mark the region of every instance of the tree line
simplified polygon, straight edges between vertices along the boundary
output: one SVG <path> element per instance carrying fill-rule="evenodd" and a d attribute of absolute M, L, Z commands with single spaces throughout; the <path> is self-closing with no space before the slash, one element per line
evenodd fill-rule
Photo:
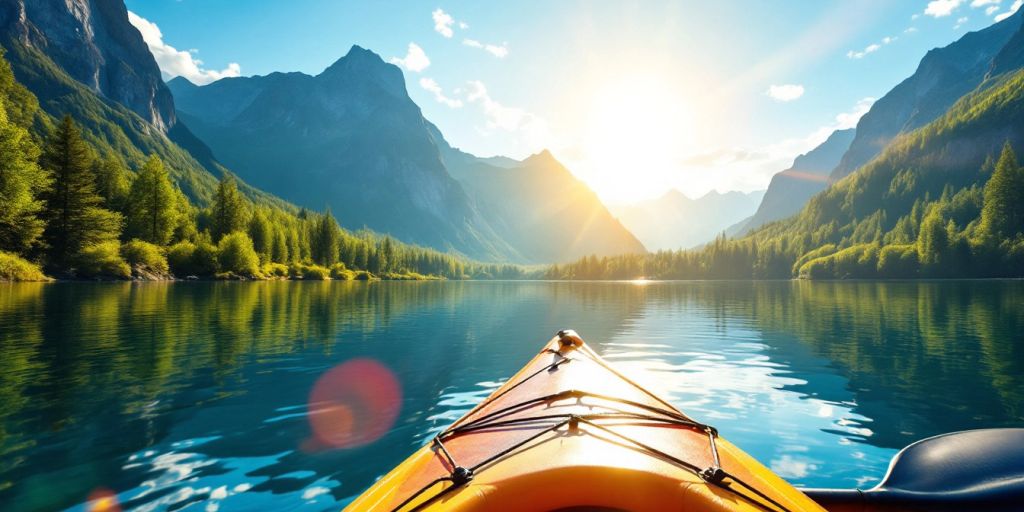
<path fill-rule="evenodd" d="M 512 278 L 522 275 L 517 266 L 480 264 L 455 255 L 406 244 L 365 230 L 353 232 L 341 228 L 331 212 L 291 211 L 250 202 L 239 190 L 233 176 L 224 175 L 209 206 L 194 205 L 174 183 L 162 161 L 152 154 L 139 169 L 131 170 L 114 154 L 99 155 L 83 138 L 79 125 L 67 115 L 45 137 L 37 141 L 27 128 L 9 120 L 6 109 L 0 109 L 0 227 L 0 279 L 38 280 L 53 276 L 64 278 L 180 277 L 341 279 Z"/>
<path fill-rule="evenodd" d="M 846 224 L 834 221 L 793 228 L 793 222 L 783 221 L 769 225 L 742 239 L 727 239 L 723 234 L 701 249 L 606 257 L 588 256 L 568 264 L 551 266 L 545 275 L 552 279 L 788 279 L 795 277 L 815 279 L 878 278 L 1018 277 L 1024 277 L 1024 170 L 1010 144 L 1006 142 L 996 162 L 989 158 L 978 171 L 980 178 L 977 183 L 957 189 L 947 183 L 939 196 L 934 198 L 926 192 L 908 202 L 909 212 L 892 220 L 887 217 L 887 209 L 881 207 Z M 903 170 L 890 183 L 890 192 L 913 180 L 928 180 L 929 173 Z"/>

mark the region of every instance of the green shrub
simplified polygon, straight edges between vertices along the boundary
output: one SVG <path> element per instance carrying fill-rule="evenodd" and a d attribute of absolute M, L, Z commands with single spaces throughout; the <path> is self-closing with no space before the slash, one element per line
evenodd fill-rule
<path fill-rule="evenodd" d="M 131 278 L 131 267 L 120 257 L 120 244 L 115 241 L 108 241 L 87 246 L 76 255 L 78 277 L 108 277 L 126 279 Z"/>
<path fill-rule="evenodd" d="M 195 246 L 195 251 L 192 257 L 192 272 L 186 275 L 207 276 L 212 275 L 219 271 L 220 267 L 218 260 L 218 247 L 207 241 L 198 241 Z"/>
<path fill-rule="evenodd" d="M 916 244 L 908 244 L 904 245 L 891 245 L 882 247 L 879 253 L 877 266 L 879 277 L 898 278 L 907 278 L 916 276 L 919 268 L 918 254 Z"/>
<path fill-rule="evenodd" d="M 343 280 L 353 280 L 355 276 L 355 272 L 348 270 L 344 264 L 339 262 L 335 264 L 330 267 L 330 276 L 332 279 Z"/>
<path fill-rule="evenodd" d="M 38 266 L 14 254 L 6 252 L 0 251 L 0 281 L 48 281 L 53 280 L 44 274 Z"/>
<path fill-rule="evenodd" d="M 201 241 L 197 243 L 183 241 L 169 247 L 167 251 L 167 259 L 172 273 L 180 279 L 191 275 L 200 276 L 211 276 L 217 273 L 217 248 L 208 242 Z"/>
<path fill-rule="evenodd" d="M 803 255 L 794 263 L 792 272 L 795 274 L 799 274 L 800 269 L 804 266 L 804 264 L 814 259 L 830 255 L 835 252 L 836 252 L 837 248 L 834 244 L 828 244 L 808 252 Z"/>
<path fill-rule="evenodd" d="M 167 260 L 170 268 L 173 274 L 179 277 L 183 277 L 193 274 L 192 269 L 193 258 L 196 251 L 196 245 L 191 242 L 185 241 L 181 241 L 169 247 L 167 251 Z"/>
<path fill-rule="evenodd" d="M 331 272 L 328 268 L 317 265 L 306 265 L 303 270 L 302 279 L 311 280 L 329 280 Z"/>
<path fill-rule="evenodd" d="M 260 268 L 259 258 L 254 249 L 252 241 L 244 232 L 233 232 L 223 237 L 218 244 L 217 260 L 221 271 L 247 277 L 260 277 Z"/>
<path fill-rule="evenodd" d="M 268 277 L 283 278 L 289 277 L 290 270 L 288 266 L 280 263 L 269 262 L 264 264 L 261 270 L 263 275 Z"/>
<path fill-rule="evenodd" d="M 359 270 L 355 272 L 354 279 L 363 281 L 378 280 L 378 278 L 368 271 L 363 270 Z"/>
<path fill-rule="evenodd" d="M 168 261 L 161 252 L 160 248 L 153 244 L 136 239 L 134 239 L 121 246 L 120 252 L 122 257 L 129 265 L 144 268 L 154 272 L 163 273 L 167 273 L 169 269 Z"/>

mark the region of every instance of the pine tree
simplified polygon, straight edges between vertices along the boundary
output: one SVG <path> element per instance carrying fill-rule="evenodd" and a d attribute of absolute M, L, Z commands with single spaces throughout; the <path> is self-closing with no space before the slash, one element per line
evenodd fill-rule
<path fill-rule="evenodd" d="M 221 180 L 215 193 L 214 201 L 211 207 L 211 233 L 215 242 L 225 235 L 235 231 L 243 231 L 246 226 L 247 213 L 244 200 L 238 191 L 234 178 L 227 176 Z"/>
<path fill-rule="evenodd" d="M 49 265 L 59 269 L 67 269 L 73 262 L 73 258 L 83 249 L 91 245 L 116 239 L 119 233 L 122 221 L 121 215 L 101 207 L 103 200 L 95 191 L 95 176 L 92 171 L 93 154 L 82 138 L 78 125 L 66 115 L 48 139 L 41 158 L 41 166 L 51 174 L 52 185 L 42 196 L 46 203 L 46 226 L 43 237 L 49 247 L 48 256 Z"/>
<path fill-rule="evenodd" d="M 117 157 L 109 156 L 94 161 L 93 171 L 96 177 L 96 191 L 104 200 L 104 207 L 111 210 L 123 212 L 127 210 L 130 185 L 129 176 L 123 165 Z"/>
<path fill-rule="evenodd" d="M 152 154 L 139 172 L 130 189 L 127 225 L 128 238 L 136 238 L 158 245 L 166 245 L 171 239 L 173 233 L 178 224 L 177 198 L 169 176 L 160 159 Z"/>
<path fill-rule="evenodd" d="M 248 230 L 249 236 L 253 243 L 254 248 L 260 258 L 261 263 L 266 263 L 271 261 L 272 246 L 274 242 L 273 237 L 274 237 L 273 228 L 266 216 L 261 210 L 256 210 L 249 223 Z"/>
<path fill-rule="evenodd" d="M 36 163 L 39 151 L 26 130 L 10 122 L 4 109 L 0 107 L 0 250 L 24 254 L 36 244 L 43 231 L 44 221 L 38 217 L 43 209 L 43 203 L 37 195 L 49 185 L 49 180 L 45 172 Z"/>
<path fill-rule="evenodd" d="M 992 176 L 985 186 L 981 226 L 982 233 L 992 238 L 996 242 L 1010 238 L 1024 231 L 1024 170 L 1019 165 L 1015 154 L 1008 141 L 1004 146 Z"/>
<path fill-rule="evenodd" d="M 311 257 L 315 262 L 321 265 L 328 266 L 332 265 L 338 261 L 339 253 L 339 229 L 336 221 L 331 213 L 330 208 L 314 222 L 311 232 L 310 241 Z"/>

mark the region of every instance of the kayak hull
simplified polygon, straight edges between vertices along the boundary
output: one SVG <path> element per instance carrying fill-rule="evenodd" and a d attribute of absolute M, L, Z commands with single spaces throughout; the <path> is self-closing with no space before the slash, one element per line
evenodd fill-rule
<path fill-rule="evenodd" d="M 607 364 L 570 330 L 552 339 L 536 357 L 492 395 L 431 442 L 410 456 L 349 505 L 346 510 L 438 510 L 479 511 L 586 509 L 649 511 L 679 510 L 698 511 L 822 511 L 820 506 L 741 450 L 719 437 L 713 428 L 694 421 Z"/>

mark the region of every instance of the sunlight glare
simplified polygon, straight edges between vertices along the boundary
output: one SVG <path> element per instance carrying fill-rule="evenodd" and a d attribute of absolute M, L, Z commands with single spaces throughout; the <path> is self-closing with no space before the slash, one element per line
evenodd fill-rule
<path fill-rule="evenodd" d="M 610 201 L 625 202 L 652 197 L 664 191 L 678 172 L 684 153 L 692 143 L 693 133 L 692 115 L 681 90 L 674 90 L 663 77 L 644 75 L 629 75 L 619 80 L 605 84 L 596 91 L 591 99 L 590 108 L 583 146 L 583 161 L 580 166 L 581 176 L 603 197 Z"/>

